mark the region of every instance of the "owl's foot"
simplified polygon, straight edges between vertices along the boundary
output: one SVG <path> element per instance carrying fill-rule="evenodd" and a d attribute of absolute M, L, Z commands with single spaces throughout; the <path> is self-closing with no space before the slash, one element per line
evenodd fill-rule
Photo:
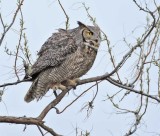
<path fill-rule="evenodd" d="M 63 90 L 62 91 L 67 89 L 68 88 L 60 83 L 57 83 L 53 85 L 52 84 L 51 89 L 53 89 L 53 92 L 56 98 L 57 98 L 58 95 L 57 94 L 56 90 L 61 89 L 59 90 Z"/>
<path fill-rule="evenodd" d="M 53 85 L 52 88 L 53 90 L 57 90 L 58 89 L 62 90 L 62 91 L 67 89 L 68 88 L 60 83 L 57 83 Z"/>
<path fill-rule="evenodd" d="M 76 89 L 77 83 L 78 83 L 80 79 L 78 78 L 77 78 L 70 80 L 70 79 L 66 81 L 66 86 L 71 86 L 75 89 Z"/>

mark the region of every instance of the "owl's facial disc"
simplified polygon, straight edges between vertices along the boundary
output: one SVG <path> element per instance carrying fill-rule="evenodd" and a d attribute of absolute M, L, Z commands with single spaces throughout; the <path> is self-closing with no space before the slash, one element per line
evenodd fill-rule
<path fill-rule="evenodd" d="M 98 50 L 99 45 L 99 41 L 97 37 L 93 32 L 88 29 L 84 29 L 82 34 L 84 42 L 86 43 L 84 44 L 90 48 L 95 49 L 93 50 Z"/>

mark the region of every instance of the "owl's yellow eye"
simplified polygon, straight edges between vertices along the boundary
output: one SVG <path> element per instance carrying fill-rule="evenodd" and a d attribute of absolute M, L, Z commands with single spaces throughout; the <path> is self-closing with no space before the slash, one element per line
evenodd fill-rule
<path fill-rule="evenodd" d="M 84 30 L 83 32 L 83 36 L 86 38 L 91 38 L 92 35 L 93 37 L 93 32 L 92 32 L 88 30 Z"/>
<path fill-rule="evenodd" d="M 88 36 L 92 36 L 94 34 L 92 32 L 88 31 L 87 34 Z"/>

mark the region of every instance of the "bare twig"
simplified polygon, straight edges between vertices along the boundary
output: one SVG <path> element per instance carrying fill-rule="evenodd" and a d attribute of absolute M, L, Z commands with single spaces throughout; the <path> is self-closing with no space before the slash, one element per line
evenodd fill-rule
<path fill-rule="evenodd" d="M 69 17 L 66 12 L 61 3 L 60 0 L 58 0 L 58 2 L 62 10 L 65 15 L 66 19 L 66 24 L 65 22 L 66 26 L 66 30 L 68 30 L 69 26 Z"/>
<path fill-rule="evenodd" d="M 16 85 L 20 83 L 25 82 L 31 81 L 32 78 L 27 78 L 29 79 L 25 79 L 18 81 L 10 83 L 5 83 L 1 85 L 0 86 L 1 87 L 9 86 L 14 85 Z"/>
<path fill-rule="evenodd" d="M 43 132 L 39 126 L 37 124 L 37 127 L 39 130 L 42 136 L 44 136 Z"/>
<path fill-rule="evenodd" d="M 85 94 L 85 93 L 98 84 L 99 83 L 97 83 L 93 85 L 86 90 L 84 91 L 75 99 L 69 104 L 61 111 L 59 111 L 55 106 L 54 108 L 56 109 L 56 113 L 59 114 L 61 114 L 63 112 L 75 102 Z M 96 94 L 97 94 L 97 93 L 96 92 Z"/>
<path fill-rule="evenodd" d="M 4 32 L 3 32 L 1 37 L 0 40 L 0 46 L 1 46 L 4 38 L 7 33 L 10 29 L 14 23 L 16 19 L 17 15 L 18 14 L 20 10 L 22 5 L 23 5 L 24 0 L 20 0 L 22 1 L 18 1 L 17 8 L 14 14 L 13 18 L 11 22 L 8 26 L 5 26 L 4 23 L 2 19 L 2 15 L 0 15 L 1 22 L 3 26 Z"/>
<path fill-rule="evenodd" d="M 121 83 L 117 82 L 111 78 L 107 78 L 106 80 L 115 85 L 119 87 L 124 89 L 129 90 L 132 92 L 137 93 L 135 94 L 140 94 L 155 100 L 159 103 L 160 103 L 160 99 L 156 97 L 145 93 L 141 91 L 136 90 L 131 87 L 124 85 Z"/>
<path fill-rule="evenodd" d="M 24 23 L 23 16 L 21 8 L 20 9 L 21 18 L 20 21 L 20 32 L 18 45 L 16 47 L 15 59 L 14 66 L 15 74 L 18 80 L 19 82 L 20 80 L 20 79 L 18 75 L 17 68 L 17 64 L 19 51 L 21 44 L 22 36 L 24 28 Z"/>

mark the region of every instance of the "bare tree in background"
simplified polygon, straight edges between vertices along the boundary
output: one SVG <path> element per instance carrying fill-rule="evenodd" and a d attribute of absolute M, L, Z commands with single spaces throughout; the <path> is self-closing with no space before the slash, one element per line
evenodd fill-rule
<path fill-rule="evenodd" d="M 154 8 L 150 9 L 148 4 L 146 2 L 140 3 L 139 1 L 133 0 L 132 2 L 137 6 L 137 10 L 146 14 L 146 23 L 143 28 L 143 32 L 140 36 L 136 38 L 135 44 L 131 44 L 125 37 L 124 40 L 124 46 L 127 46 L 127 51 L 119 61 L 115 60 L 115 56 L 113 55 L 114 49 L 111 44 L 106 34 L 102 31 L 102 40 L 106 45 L 110 59 L 113 69 L 107 73 L 93 77 L 81 80 L 78 82 L 77 86 L 93 82 L 94 84 L 87 89 L 74 100 L 67 105 L 64 109 L 60 110 L 56 107 L 61 101 L 66 94 L 73 88 L 71 87 L 64 91 L 59 94 L 57 98 L 50 102 L 37 117 L 24 117 L 4 116 L 0 116 L 0 123 L 5 123 L 24 124 L 25 126 L 30 125 L 36 125 L 42 136 L 44 136 L 47 132 L 54 136 L 60 136 L 53 130 L 55 129 L 45 124 L 45 118 L 51 109 L 55 109 L 57 114 L 63 114 L 63 112 L 75 102 L 82 97 L 85 93 L 89 91 L 95 86 L 96 92 L 93 97 L 81 110 L 87 110 L 87 117 L 89 117 L 92 111 L 95 100 L 99 90 L 98 88 L 102 82 L 108 82 L 113 85 L 117 87 L 117 91 L 113 96 L 107 95 L 106 100 L 109 100 L 117 110 L 117 113 L 125 114 L 132 114 L 134 117 L 133 123 L 128 131 L 123 135 L 128 136 L 134 134 L 137 130 L 146 112 L 149 105 L 154 103 L 159 104 L 160 102 L 160 39 L 159 41 L 160 33 L 160 5 L 154 0 L 152 2 Z M 17 85 L 23 82 L 28 82 L 30 79 L 23 80 L 23 76 L 25 72 L 25 68 L 26 64 L 32 65 L 30 49 L 29 50 L 27 35 L 26 37 L 24 24 L 23 9 L 24 0 L 18 0 L 16 9 L 10 23 L 6 24 L 3 18 L 3 13 L 0 13 L 0 24 L 2 28 L 0 38 L 0 47 L 5 49 L 5 53 L 14 58 L 14 73 L 16 78 L 15 82 L 0 84 L 0 102 L 1 102 L 6 87 L 10 88 L 13 85 Z M 19 31 L 18 30 L 19 37 L 17 40 L 17 44 L 15 47 L 15 51 L 10 50 L 10 48 L 5 45 L 4 40 L 7 36 L 7 33 L 12 30 L 12 27 L 16 20 L 20 20 Z M 135 96 L 138 101 L 136 108 L 134 109 L 123 107 L 123 101 L 133 94 L 138 94 Z M 134 60 L 132 68 L 133 67 L 134 80 L 127 79 L 119 72 L 129 68 L 128 62 Z M 59 5 L 66 18 L 65 28 L 68 29 L 69 25 L 69 17 L 60 1 L 58 0 Z M 92 23 L 95 23 L 95 18 L 91 16 L 89 12 L 89 8 L 83 3 L 82 4 L 86 12 L 86 14 Z M 153 79 L 157 81 L 157 90 L 152 90 L 154 85 L 152 81 Z M 88 136 L 91 134 L 87 131 L 78 135 L 84 136 Z M 25 67 L 19 67 L 17 64 L 21 63 Z M 153 77 L 152 74 L 153 70 L 157 77 Z M 121 99 L 117 101 L 116 96 L 119 96 Z M 43 133 L 45 129 L 46 133 Z"/>

